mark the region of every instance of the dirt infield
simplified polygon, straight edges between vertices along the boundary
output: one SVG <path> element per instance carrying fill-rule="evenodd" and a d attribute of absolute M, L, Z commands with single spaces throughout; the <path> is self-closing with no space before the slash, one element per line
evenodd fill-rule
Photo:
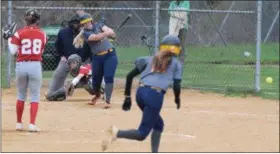
<path fill-rule="evenodd" d="M 160 152 L 279 152 L 279 102 L 275 101 L 252 97 L 248 98 L 226 97 L 217 94 L 205 93 L 189 90 L 182 91 L 182 107 L 178 112 L 173 101 L 173 95 L 170 89 L 165 98 L 164 106 L 161 113 L 165 122 L 165 128 L 160 147 Z M 39 133 L 19 132 L 15 132 L 15 121 L 16 117 L 15 110 L 15 88 L 11 89 L 6 89 L 2 91 L 2 152 L 100 152 L 101 139 L 104 138 L 104 130 L 113 124 L 122 129 L 133 128 L 137 128 L 142 115 L 134 103 L 130 112 L 123 112 L 121 109 L 121 104 L 123 100 L 123 89 L 115 88 L 113 95 L 113 107 L 109 110 L 102 109 L 103 105 L 101 101 L 96 107 L 85 105 L 90 97 L 82 88 L 75 91 L 74 96 L 63 102 L 46 102 L 42 96 L 37 119 L 37 125 L 43 130 Z M 150 152 L 150 135 L 145 141 L 141 142 L 124 140 L 122 139 L 116 141 L 107 152 Z M 23 118 L 26 129 L 29 121 L 29 105 L 26 105 Z M 44 86 L 41 95 L 47 90 Z"/>

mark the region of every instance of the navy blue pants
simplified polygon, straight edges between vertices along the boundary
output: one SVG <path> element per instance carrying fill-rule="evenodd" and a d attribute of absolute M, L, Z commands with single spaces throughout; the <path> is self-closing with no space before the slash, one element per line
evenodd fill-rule
<path fill-rule="evenodd" d="M 137 91 L 136 98 L 137 104 L 143 113 L 141 122 L 139 127 L 138 130 L 143 138 L 146 138 L 149 134 L 152 129 L 158 131 L 158 132 L 162 132 L 164 128 L 164 122 L 161 116 L 160 117 L 160 113 L 162 106 L 164 97 L 164 93 L 161 93 L 155 90 L 148 87 L 139 87 Z"/>
<path fill-rule="evenodd" d="M 113 48 L 113 51 L 108 53 L 104 55 L 93 55 L 92 58 L 92 86 L 94 91 L 97 92 L 100 90 L 101 85 L 103 77 L 104 77 L 105 84 L 106 83 L 114 83 L 114 78 L 116 70 L 118 63 L 118 59 L 116 53 L 115 48 Z"/>

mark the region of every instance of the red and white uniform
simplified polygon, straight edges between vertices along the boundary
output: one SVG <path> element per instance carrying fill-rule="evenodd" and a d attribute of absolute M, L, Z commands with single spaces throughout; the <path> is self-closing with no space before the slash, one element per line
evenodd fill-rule
<path fill-rule="evenodd" d="M 31 104 L 30 111 L 30 122 L 29 129 L 35 127 L 35 121 L 39 103 L 40 99 L 40 93 L 42 81 L 42 65 L 41 67 L 42 56 L 47 40 L 46 34 L 37 26 L 25 26 L 24 28 L 17 30 L 13 36 L 8 39 L 8 43 L 11 54 L 16 55 L 16 74 L 17 96 L 17 103 L 16 107 L 17 117 L 17 129 L 22 127 L 22 115 L 24 108 L 24 104 L 26 100 L 28 88 L 29 88 Z"/>
<path fill-rule="evenodd" d="M 91 64 L 88 64 L 80 66 L 79 73 L 79 74 L 83 74 L 84 76 L 88 76 L 92 74 L 92 69 Z"/>
<path fill-rule="evenodd" d="M 17 62 L 24 61 L 42 61 L 42 57 L 43 51 L 47 42 L 47 38 L 45 33 L 36 26 L 25 26 L 25 27 L 15 32 L 15 33 L 9 40 L 9 46 L 12 54 L 16 54 L 17 52 Z"/>
<path fill-rule="evenodd" d="M 72 84 L 75 86 L 83 77 L 87 77 L 92 75 L 92 69 L 91 64 L 86 64 L 81 66 L 80 66 L 78 75 L 72 80 Z"/>

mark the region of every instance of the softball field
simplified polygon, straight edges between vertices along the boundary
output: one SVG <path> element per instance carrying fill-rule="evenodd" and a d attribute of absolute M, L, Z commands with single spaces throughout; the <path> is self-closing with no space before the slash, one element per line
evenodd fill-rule
<path fill-rule="evenodd" d="M 245 98 L 233 97 L 226 97 L 220 94 L 207 93 L 191 90 L 183 90 L 181 94 L 182 106 L 180 110 L 176 110 L 173 93 L 170 88 L 164 100 L 164 106 L 161 114 L 165 122 L 165 129 L 163 134 L 159 151 L 162 152 L 279 152 L 279 101 L 262 99 L 258 97 L 249 97 Z M 141 119 L 141 113 L 134 101 L 131 109 L 128 113 L 121 110 L 124 90 L 123 86 L 116 86 L 112 98 L 112 108 L 108 110 L 102 109 L 104 103 L 100 101 L 95 107 L 86 104 L 91 97 L 87 92 L 82 89 L 77 89 L 73 96 L 62 102 L 47 102 L 43 96 L 47 89 L 44 85 L 41 91 L 41 100 L 37 120 L 37 124 L 41 129 L 41 133 L 29 133 L 28 131 L 18 132 L 15 131 L 16 114 L 15 110 L 16 88 L 2 89 L 2 152 L 101 152 L 101 141 L 106 135 L 104 131 L 111 125 L 115 125 L 121 129 L 137 128 Z M 150 135 L 146 140 L 142 142 L 118 139 L 107 152 L 150 152 Z M 23 117 L 25 129 L 27 128 L 29 120 L 29 104 L 26 104 Z M 132 95 L 135 99 L 135 87 Z"/>

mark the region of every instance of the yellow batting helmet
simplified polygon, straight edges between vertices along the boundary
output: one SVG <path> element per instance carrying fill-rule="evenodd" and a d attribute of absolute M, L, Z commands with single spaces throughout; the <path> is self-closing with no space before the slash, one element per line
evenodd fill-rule
<path fill-rule="evenodd" d="M 179 55 L 181 51 L 181 47 L 179 38 L 177 36 L 173 35 L 166 35 L 162 40 L 160 44 L 159 50 L 161 51 L 159 52 L 171 52 L 178 56 Z"/>
<path fill-rule="evenodd" d="M 83 24 L 93 21 L 93 19 L 91 15 L 87 13 L 86 13 L 80 16 L 80 24 Z"/>

